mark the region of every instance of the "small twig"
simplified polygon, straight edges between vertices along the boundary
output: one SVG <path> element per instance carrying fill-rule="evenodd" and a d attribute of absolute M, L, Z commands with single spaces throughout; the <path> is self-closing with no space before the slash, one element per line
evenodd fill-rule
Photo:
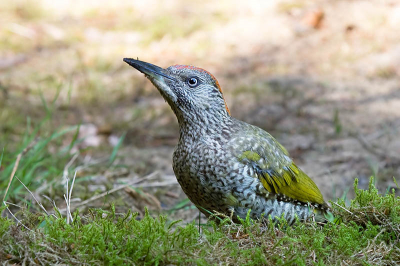
<path fill-rule="evenodd" d="M 76 170 L 72 181 L 71 187 L 69 189 L 69 179 L 67 175 L 66 176 L 66 194 L 64 194 L 64 198 L 66 202 L 67 210 L 67 224 L 69 224 L 69 221 L 70 219 L 72 223 L 73 221 L 72 215 L 71 213 L 70 204 L 73 187 L 75 180 L 77 172 Z"/>
<path fill-rule="evenodd" d="M 66 210 L 67 212 L 66 217 L 67 215 L 67 224 L 69 224 L 70 218 L 73 223 L 73 221 L 71 213 L 70 207 L 68 203 L 68 195 L 67 197 L 64 193 L 64 198 L 66 202 L 67 206 Z"/>
<path fill-rule="evenodd" d="M 23 151 L 19 153 L 16 159 L 16 161 L 11 174 L 10 177 L 9 182 L 5 191 L 2 202 L 3 201 L 4 202 L 9 189 L 15 174 L 17 170 L 21 159 L 23 155 L 27 153 L 37 142 L 40 139 L 36 138 L 23 150 Z"/>
<path fill-rule="evenodd" d="M 55 201 L 47 196 L 48 195 L 41 195 L 48 200 L 52 204 L 54 209 L 59 211 L 58 207 L 56 205 Z M 56 218 L 58 217 L 54 214 L 51 215 Z"/>
<path fill-rule="evenodd" d="M 374 243 L 376 243 L 377 238 L 384 232 L 387 231 L 386 228 L 384 228 L 374 237 L 373 242 Z"/>
<path fill-rule="evenodd" d="M 139 187 L 143 188 L 152 187 L 161 187 L 173 185 L 178 185 L 178 183 L 176 179 L 174 180 L 162 182 L 158 182 L 143 184 L 136 186 Z"/>
<path fill-rule="evenodd" d="M 172 198 L 176 198 L 174 199 L 179 198 L 179 195 L 174 193 L 170 191 L 166 191 L 165 194 L 165 196 L 171 197 Z"/>
<path fill-rule="evenodd" d="M 39 138 L 35 138 L 23 151 L 19 153 L 16 159 L 16 161 L 11 174 L 9 180 L 7 187 L 4 193 L 3 200 L 1 201 L 5 202 L 6 197 L 11 184 L 15 174 L 17 170 L 21 159 L 24 154 L 25 154 L 37 143 L 38 139 Z M 3 213 L 2 214 L 3 216 Z"/>
<path fill-rule="evenodd" d="M 240 237 L 239 236 L 239 234 L 241 227 L 239 227 L 237 233 L 236 234 L 236 238 Z"/>
<path fill-rule="evenodd" d="M 5 201 L 3 201 L 3 202 L 6 207 L 6 208 L 12 216 L 17 222 L 18 225 L 18 223 L 20 224 L 26 229 L 32 232 L 33 232 L 33 231 L 23 224 L 11 211 L 8 207 Z"/>
<path fill-rule="evenodd" d="M 344 210 L 350 214 L 355 216 L 356 218 L 360 218 L 359 217 L 350 211 L 336 203 L 337 202 L 332 202 L 333 204 Z"/>
<path fill-rule="evenodd" d="M 126 193 L 127 193 L 133 198 L 137 200 L 143 201 L 149 205 L 152 206 L 156 207 L 157 210 L 161 210 L 162 209 L 160 201 L 154 196 L 148 193 L 144 192 L 139 193 L 135 191 L 137 190 L 127 187 L 124 189 Z"/>
<path fill-rule="evenodd" d="M 67 176 L 66 181 L 66 194 L 63 195 L 66 202 L 67 212 L 67 224 L 69 224 L 69 223 L 70 215 L 69 217 L 70 210 L 70 206 L 68 204 L 68 198 L 67 200 L 69 188 L 69 180 Z M 67 196 L 66 195 L 67 193 Z"/>
<path fill-rule="evenodd" d="M 69 168 L 78 157 L 79 155 L 79 153 L 76 153 L 71 159 L 65 166 L 63 172 L 62 184 L 65 184 L 67 182 L 68 176 L 68 170 Z"/>
<path fill-rule="evenodd" d="M 36 198 L 34 195 L 29 189 L 19 178 L 15 176 L 15 177 L 24 187 L 31 195 L 36 202 L 46 214 L 47 215 L 49 216 L 50 215 L 44 207 Z"/>
<path fill-rule="evenodd" d="M 9 202 L 5 201 L 4 203 L 7 205 L 11 205 L 19 208 L 24 208 L 16 204 Z"/>
<path fill-rule="evenodd" d="M 76 170 L 72 181 L 71 187 L 69 192 L 68 203 L 70 207 L 70 205 L 71 197 L 73 188 L 77 173 L 77 172 Z"/>
<path fill-rule="evenodd" d="M 158 172 L 154 172 L 142 178 L 136 179 L 131 181 L 126 184 L 120 186 L 110 190 L 97 195 L 92 197 L 93 198 L 88 199 L 73 206 L 73 208 L 77 208 L 85 205 L 91 202 L 110 194 L 125 188 L 132 185 L 139 183 L 147 179 L 149 179 L 153 177 L 158 174 Z M 60 212 L 66 211 L 66 209 L 61 209 Z"/>
<path fill-rule="evenodd" d="M 65 197 L 65 193 L 63 196 L 65 200 L 66 204 L 66 213 L 67 211 L 66 217 L 67 215 L 66 219 L 67 217 L 66 223 L 69 224 L 70 217 L 69 212 L 70 214 L 70 208 L 68 204 L 68 200 L 66 196 Z"/>
<path fill-rule="evenodd" d="M 67 224 L 69 224 L 69 219 L 70 219 L 72 223 L 73 221 L 70 205 L 71 198 L 73 187 L 75 180 L 77 172 L 76 170 L 75 172 L 70 189 L 68 191 L 68 186 L 69 180 L 67 177 L 67 192 L 64 196 L 66 202 L 67 208 Z"/>

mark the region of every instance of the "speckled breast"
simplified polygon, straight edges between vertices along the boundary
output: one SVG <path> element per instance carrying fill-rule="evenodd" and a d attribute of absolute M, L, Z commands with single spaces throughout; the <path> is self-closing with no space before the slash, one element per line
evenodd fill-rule
<path fill-rule="evenodd" d="M 173 164 L 173 168 L 178 181 L 187 196 L 201 211 L 207 215 L 207 211 L 211 211 L 227 212 L 229 207 L 226 202 L 226 196 L 230 189 L 231 185 L 226 181 L 227 169 L 227 161 L 226 154 L 217 142 L 210 145 L 209 139 L 206 144 L 204 139 L 195 145 L 187 145 L 180 143 L 174 153 Z"/>

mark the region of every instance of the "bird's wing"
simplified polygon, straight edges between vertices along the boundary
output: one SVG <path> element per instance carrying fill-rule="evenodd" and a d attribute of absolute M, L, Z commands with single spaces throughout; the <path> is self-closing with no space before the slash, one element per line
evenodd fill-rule
<path fill-rule="evenodd" d="M 261 181 L 265 189 L 271 193 L 276 194 L 293 201 L 297 201 L 305 203 L 309 203 L 323 207 L 327 207 L 322 195 L 315 183 L 292 161 L 286 149 L 269 134 L 261 129 L 255 127 L 245 136 L 237 136 L 231 139 L 236 156 L 243 166 L 251 169 L 250 174 Z"/>

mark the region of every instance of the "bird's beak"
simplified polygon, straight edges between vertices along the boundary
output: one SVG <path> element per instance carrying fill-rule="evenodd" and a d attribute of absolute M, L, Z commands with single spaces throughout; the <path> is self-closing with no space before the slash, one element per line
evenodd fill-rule
<path fill-rule="evenodd" d="M 137 60 L 130 58 L 125 58 L 122 60 L 147 76 L 154 79 L 158 79 L 161 77 L 174 81 L 176 81 L 176 79 L 165 74 L 165 70 L 162 68 L 152 64 L 138 60 Z"/>
<path fill-rule="evenodd" d="M 177 101 L 177 97 L 174 92 L 172 84 L 179 82 L 175 78 L 168 75 L 166 70 L 162 68 L 152 64 L 138 60 L 133 59 L 129 58 L 125 58 L 122 60 L 144 74 L 155 86 L 159 91 L 166 101 L 168 101 L 171 106 Z M 166 81 L 173 81 L 172 83 Z"/>

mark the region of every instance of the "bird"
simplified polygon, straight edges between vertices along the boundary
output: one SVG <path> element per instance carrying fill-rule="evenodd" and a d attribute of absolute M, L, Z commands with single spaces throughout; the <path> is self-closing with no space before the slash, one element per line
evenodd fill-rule
<path fill-rule="evenodd" d="M 313 220 L 322 224 L 332 220 L 332 214 L 319 189 L 312 179 L 297 166 L 290 157 L 288 152 L 272 135 L 260 128 L 232 117 L 221 88 L 216 78 L 209 72 L 201 68 L 189 65 L 173 65 L 165 69 L 137 59 L 125 58 L 122 60 L 142 73 L 149 79 L 172 109 L 177 118 L 179 126 L 179 140 L 173 155 L 173 170 L 178 182 L 186 195 L 197 208 L 208 217 L 218 214 L 222 214 L 236 222 L 249 217 L 254 220 L 267 219 L 278 221 L 283 218 L 289 224 L 293 224 L 296 220 L 305 221 Z"/>

